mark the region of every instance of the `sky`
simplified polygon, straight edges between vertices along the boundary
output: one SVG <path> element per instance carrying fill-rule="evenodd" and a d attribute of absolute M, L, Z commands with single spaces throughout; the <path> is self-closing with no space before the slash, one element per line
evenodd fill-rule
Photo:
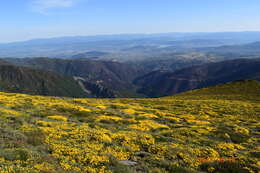
<path fill-rule="evenodd" d="M 0 0 L 0 42 L 9 42 L 27 40 L 37 38 L 44 38 L 66 36 L 92 35 L 107 34 L 140 33 L 188 32 L 213 32 L 236 31 L 260 31 L 260 0 Z"/>

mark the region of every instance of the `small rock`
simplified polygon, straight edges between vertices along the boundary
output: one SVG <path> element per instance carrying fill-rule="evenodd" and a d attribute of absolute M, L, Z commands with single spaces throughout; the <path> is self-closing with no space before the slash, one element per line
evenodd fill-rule
<path fill-rule="evenodd" d="M 135 153 L 135 155 L 142 158 L 147 157 L 151 155 L 151 153 L 145 152 L 144 151 L 140 151 L 140 152 Z"/>
<path fill-rule="evenodd" d="M 15 121 L 17 119 L 14 117 L 7 117 L 7 119 Z"/>
<path fill-rule="evenodd" d="M 128 160 L 122 160 L 117 162 L 121 163 L 120 164 L 128 166 L 132 166 L 137 165 L 137 162 L 132 161 Z"/>

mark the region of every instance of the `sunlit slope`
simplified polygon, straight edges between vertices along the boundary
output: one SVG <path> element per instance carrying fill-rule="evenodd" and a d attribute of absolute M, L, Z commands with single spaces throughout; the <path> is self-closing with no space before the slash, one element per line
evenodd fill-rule
<path fill-rule="evenodd" d="M 249 80 L 240 80 L 242 81 L 237 81 L 210 87 L 201 89 L 193 90 L 180 94 L 173 96 L 176 98 L 181 99 L 231 99 L 244 100 L 242 99 L 249 100 L 258 100 L 259 102 L 260 96 L 260 83 L 259 81 Z"/>
<path fill-rule="evenodd" d="M 249 93 L 259 91 L 259 83 L 250 81 L 235 83 L 191 92 L 176 96 L 157 99 L 73 99 L 33 96 L 17 94 L 0 93 L 0 145 L 0 172 L 46 172 L 50 173 L 75 172 L 95 172 L 99 173 L 106 172 L 149 172 L 154 173 L 177 172 L 181 173 L 190 172 L 255 172 L 259 171 L 259 118 L 260 112 L 259 93 L 251 94 Z M 239 97 L 233 97 L 232 93 L 239 93 Z M 220 92 L 221 96 L 216 97 Z"/>

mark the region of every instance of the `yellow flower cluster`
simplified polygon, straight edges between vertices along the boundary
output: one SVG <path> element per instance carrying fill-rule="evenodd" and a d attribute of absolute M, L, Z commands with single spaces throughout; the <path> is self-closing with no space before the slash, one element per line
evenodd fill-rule
<path fill-rule="evenodd" d="M 169 97 L 157 99 L 78 99 L 32 96 L 20 94 L 14 94 L 0 93 L 0 142 L 0 172 L 7 173 L 26 172 L 39 173 L 43 172 L 60 173 L 72 172 L 77 173 L 83 172 L 90 173 L 132 172 L 139 170 L 154 172 L 172 172 L 179 170 L 184 172 L 188 170 L 192 172 L 200 171 L 204 164 L 233 160 L 241 162 L 244 169 L 253 170 L 254 166 L 258 164 L 259 139 L 259 123 L 256 118 L 259 114 L 260 104 L 252 98 L 243 100 L 214 99 L 202 96 L 174 97 Z M 204 171 L 212 172 L 217 171 L 217 167 L 209 167 Z M 121 163 L 133 162 L 135 166 L 128 166 Z"/>
<path fill-rule="evenodd" d="M 51 115 L 53 116 L 48 116 L 47 118 L 55 120 L 63 121 L 67 121 L 68 119 L 68 118 L 61 115 Z"/>
<path fill-rule="evenodd" d="M 147 131 L 157 129 L 166 129 L 170 128 L 166 125 L 157 123 L 157 122 L 150 120 L 141 120 L 137 123 L 139 124 L 134 124 L 127 127 L 129 128 L 143 131 Z"/>
<path fill-rule="evenodd" d="M 123 120 L 123 118 L 114 116 L 107 116 L 103 115 L 105 116 L 98 116 L 96 120 L 97 121 L 111 120 L 114 121 L 119 121 Z"/>

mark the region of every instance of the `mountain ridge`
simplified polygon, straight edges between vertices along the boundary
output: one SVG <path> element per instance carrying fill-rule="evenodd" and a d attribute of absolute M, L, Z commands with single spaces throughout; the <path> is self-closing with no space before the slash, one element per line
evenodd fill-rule
<path fill-rule="evenodd" d="M 86 95 L 81 89 L 78 85 L 76 81 L 74 81 L 71 77 L 61 76 L 57 74 L 48 71 L 31 69 L 26 67 L 22 67 L 11 65 L 0 65 L 0 90 L 3 91 L 9 92 L 22 93 L 38 95 L 52 96 L 71 97 L 86 97 Z"/>
<path fill-rule="evenodd" d="M 260 58 L 256 59 L 243 59 L 224 61 L 215 63 L 211 63 L 189 67 L 173 72 L 169 71 L 159 71 L 153 72 L 142 77 L 136 79 L 134 83 L 140 86 L 139 92 L 147 95 L 153 97 L 164 96 L 182 92 L 193 89 L 201 88 L 209 86 L 233 81 L 238 80 L 252 79 L 256 80 L 260 80 Z"/>
<path fill-rule="evenodd" d="M 89 86 L 91 83 L 91 86 L 98 85 L 101 87 L 107 88 L 111 91 L 116 91 L 118 96 L 124 97 L 124 94 L 119 94 L 123 91 L 127 90 L 131 93 L 135 94 L 135 86 L 131 83 L 136 77 L 145 73 L 146 73 L 146 69 L 132 65 L 125 64 L 117 62 L 105 61 L 95 61 L 87 59 L 65 59 L 43 58 L 27 58 L 25 59 L 7 59 L 7 61 L 10 61 L 15 64 L 19 66 L 23 66 L 36 69 L 41 69 L 46 70 L 62 75 L 80 77 L 87 81 Z"/>

